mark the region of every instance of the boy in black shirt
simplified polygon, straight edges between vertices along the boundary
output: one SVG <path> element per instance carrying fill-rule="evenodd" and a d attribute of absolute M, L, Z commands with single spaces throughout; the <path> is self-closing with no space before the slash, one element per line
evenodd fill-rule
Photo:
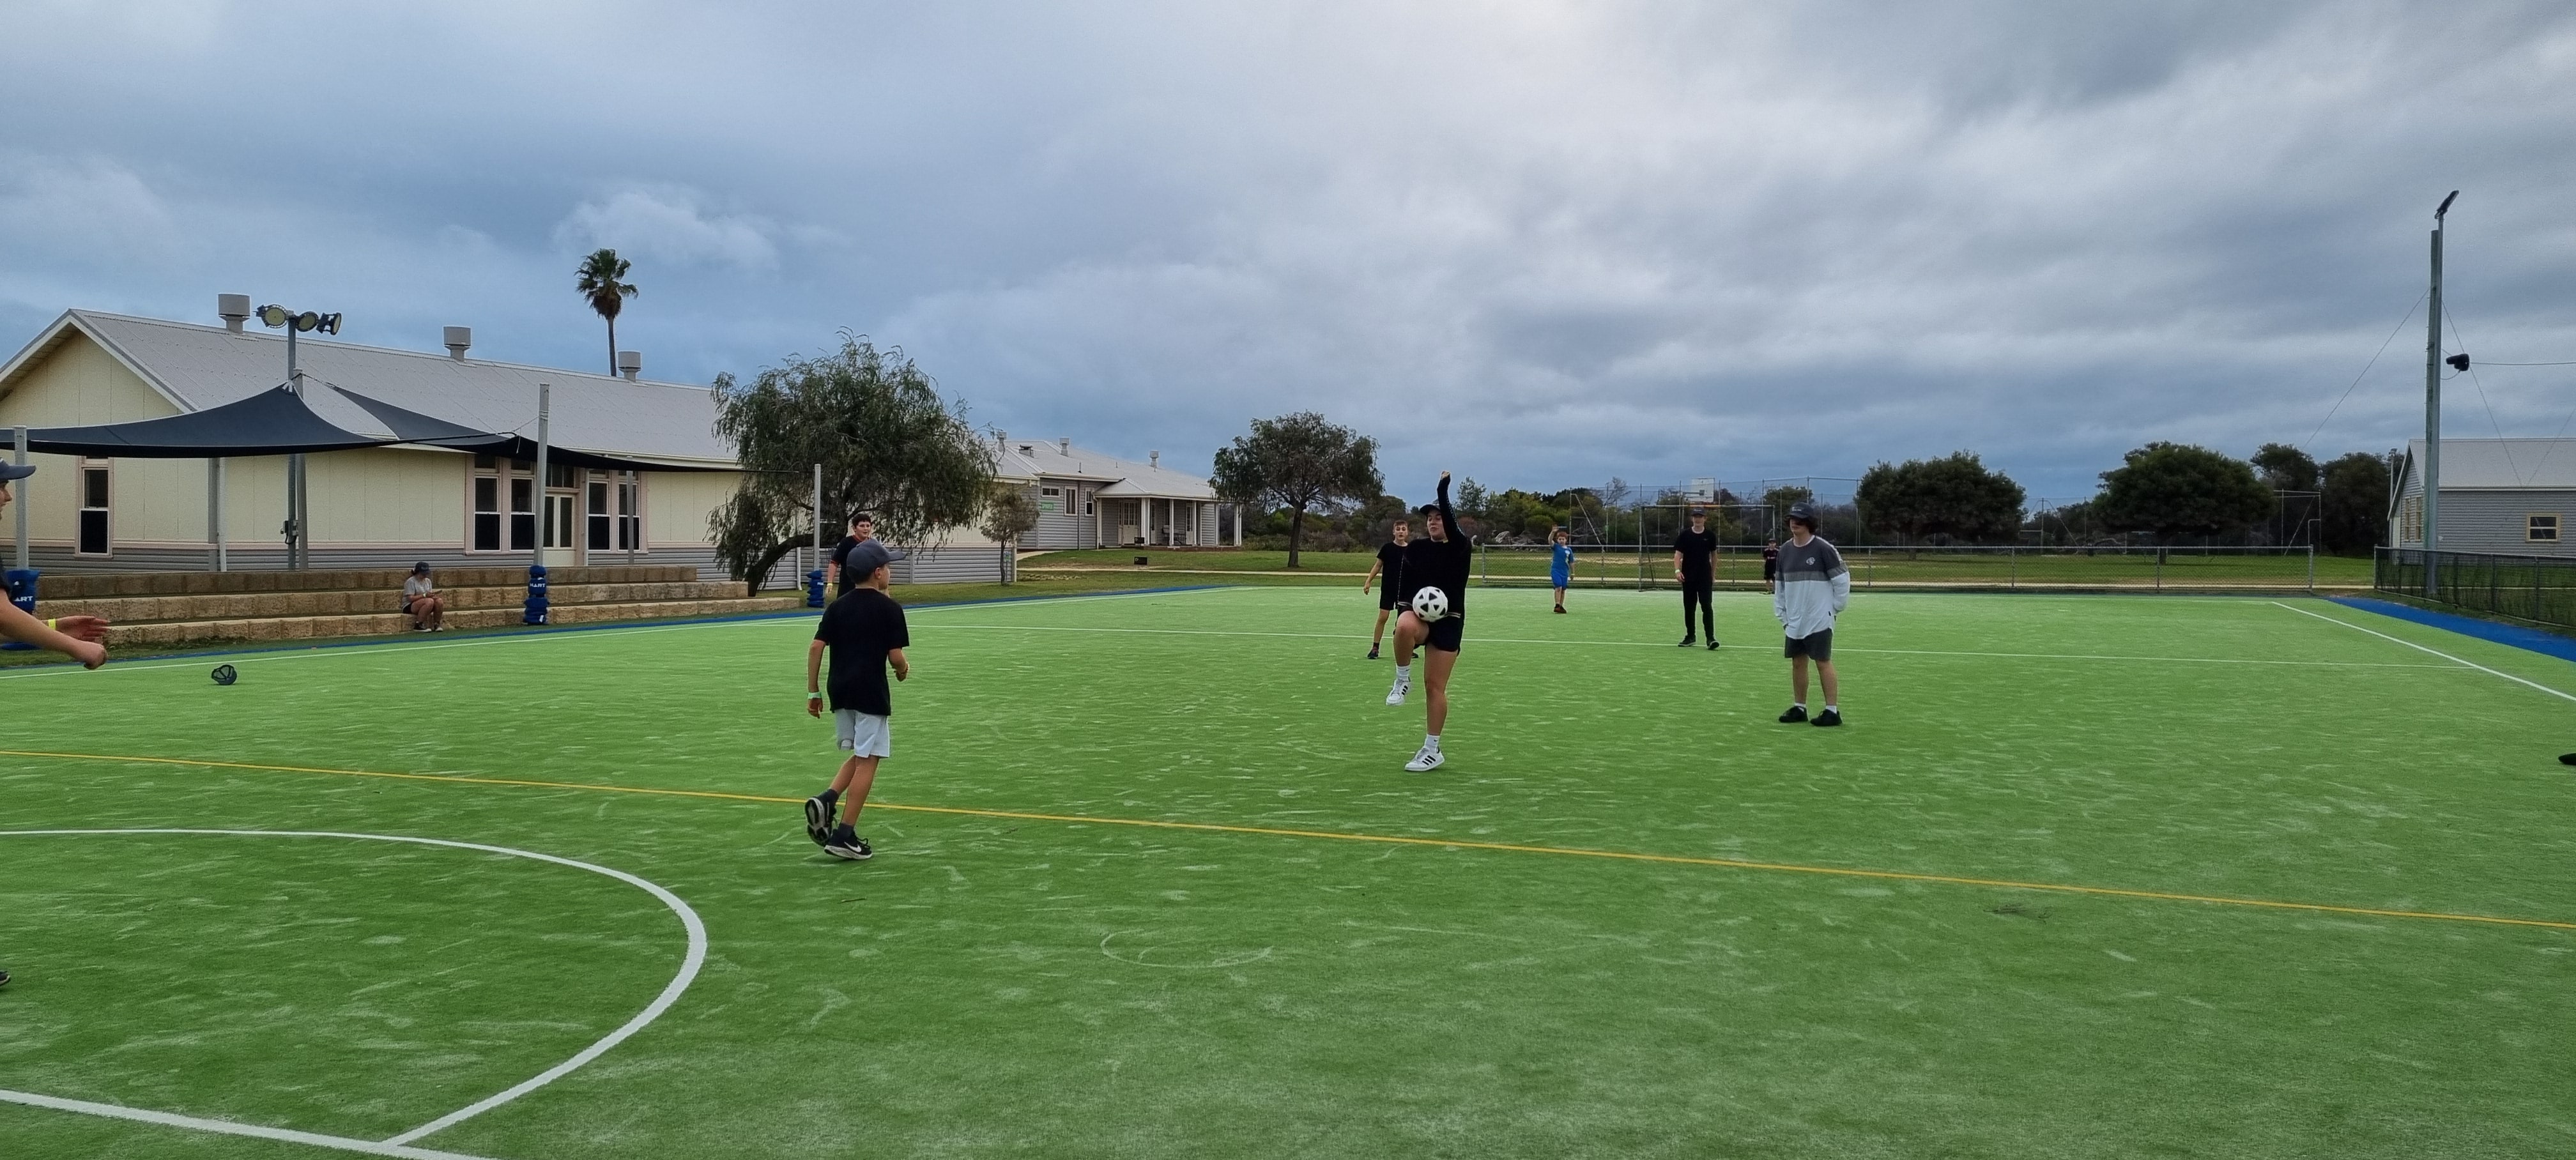
<path fill-rule="evenodd" d="M 1379 659 L 1381 641 L 1389 615 L 1410 599 L 1410 592 L 1403 590 L 1404 560 L 1410 537 L 1410 521 L 1400 517 L 1393 523 L 1390 542 L 1381 546 L 1362 587 L 1365 595 L 1376 578 L 1383 574 L 1385 581 L 1380 593 L 1378 614 L 1367 659 Z"/>
<path fill-rule="evenodd" d="M 827 583 L 833 586 L 835 596 L 846 595 L 854 588 L 864 583 L 865 573 L 853 573 L 847 564 L 847 556 L 858 544 L 874 539 L 872 516 L 866 512 L 858 512 L 849 519 L 849 533 L 835 547 L 827 564 Z"/>
<path fill-rule="evenodd" d="M 1457 521 L 1449 500 L 1449 472 L 1443 472 L 1436 492 L 1437 503 L 1420 508 L 1428 536 L 1407 546 L 1403 575 L 1407 586 L 1440 588 L 1449 602 L 1449 615 L 1427 622 L 1409 606 L 1411 594 L 1401 597 L 1408 605 L 1399 618 L 1396 639 L 1396 680 L 1386 699 L 1389 705 L 1402 705 L 1411 685 L 1411 663 L 1416 648 L 1424 649 L 1426 673 L 1426 739 L 1416 757 L 1404 767 L 1410 772 L 1424 772 L 1443 764 L 1440 737 L 1447 714 L 1447 685 L 1462 641 L 1465 591 L 1472 565 L 1473 545 Z"/>
<path fill-rule="evenodd" d="M 1694 608 L 1698 611 L 1707 636 L 1707 648 L 1714 650 L 1721 647 L 1714 631 L 1712 594 L 1716 539 L 1706 528 L 1707 517 L 1704 509 L 1695 507 L 1689 510 L 1689 529 L 1678 534 L 1673 544 L 1675 576 L 1682 588 L 1685 637 L 1678 645 L 1688 647 L 1696 643 L 1693 620 Z"/>
<path fill-rule="evenodd" d="M 808 835 L 832 855 L 851 860 L 867 860 L 873 849 L 853 828 L 872 786 L 879 760 L 889 754 L 891 702 L 886 673 L 889 664 L 897 681 L 908 680 L 908 630 L 902 608 L 886 594 L 889 564 L 905 556 L 872 539 L 859 541 L 844 556 L 843 577 L 855 577 L 860 584 L 835 600 L 824 612 L 808 654 L 808 715 L 821 717 L 825 699 L 820 675 L 827 646 L 830 653 L 829 703 L 835 718 L 839 747 L 850 752 L 828 790 L 807 800 L 804 807 Z M 833 829 L 831 819 L 835 802 L 844 805 L 841 823 Z"/>

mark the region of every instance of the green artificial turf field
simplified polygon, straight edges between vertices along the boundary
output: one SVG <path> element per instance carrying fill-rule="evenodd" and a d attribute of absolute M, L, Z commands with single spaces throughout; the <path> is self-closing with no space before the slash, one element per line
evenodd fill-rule
<path fill-rule="evenodd" d="M 0 835 L 0 1090 L 329 1136 L 303 1144 L 0 1101 L 0 1156 L 318 1157 L 368 1141 L 497 1158 L 918 1156 L 2517 1157 L 2576 1152 L 2576 782 L 2551 757 L 2576 745 L 2567 663 L 2319 600 L 1864 594 L 1838 631 L 1847 729 L 1778 726 L 1787 681 L 1764 597 L 1720 595 L 1722 652 L 1677 649 L 1671 596 L 1582 592 L 1564 617 L 1537 591 L 1474 592 L 1442 770 L 1406 775 L 1422 711 L 1382 705 L 1388 667 L 1360 660 L 1372 607 L 1338 588 L 1235 588 L 914 610 L 914 680 L 897 688 L 897 737 L 865 825 L 879 856 L 842 864 L 807 843 L 794 804 L 831 773 L 830 727 L 802 715 L 803 618 L 234 655 L 238 685 L 210 683 L 211 658 L 1 673 L 0 831 L 186 828 L 270 833 Z M 644 1015 L 685 978 L 668 1010 L 575 1071 L 440 1131 L 409 1134 L 554 1068 Z M 692 979 L 685 908 L 704 923 L 704 961 Z"/>

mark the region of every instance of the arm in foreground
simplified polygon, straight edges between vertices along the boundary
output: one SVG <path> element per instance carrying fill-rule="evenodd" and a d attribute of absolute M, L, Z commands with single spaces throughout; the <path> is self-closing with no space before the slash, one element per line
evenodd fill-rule
<path fill-rule="evenodd" d="M 822 640 L 818 639 L 811 642 L 809 649 L 806 668 L 807 672 L 808 696 L 806 700 L 806 708 L 810 716 L 819 718 L 822 714 L 823 702 L 820 692 L 820 672 L 826 646 Z"/>
<path fill-rule="evenodd" d="M 0 636 L 69 656 L 89 669 L 96 669 L 107 661 L 106 649 L 96 641 L 103 635 L 107 622 L 97 617 L 65 617 L 56 623 L 69 628 L 69 632 L 52 626 L 12 604 L 0 601 Z"/>

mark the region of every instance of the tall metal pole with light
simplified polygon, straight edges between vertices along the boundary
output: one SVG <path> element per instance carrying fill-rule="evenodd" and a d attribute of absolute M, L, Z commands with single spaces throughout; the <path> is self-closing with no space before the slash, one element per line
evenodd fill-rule
<path fill-rule="evenodd" d="M 2423 468 L 2423 595 L 2430 600 L 2438 594 L 2438 499 L 2441 405 L 2440 396 L 2442 293 L 2444 224 L 2447 213 L 2459 191 L 2454 190 L 2436 207 L 2436 223 L 2430 237 L 2430 284 L 2428 292 L 2428 340 L 2426 362 L 2426 450 Z"/>
<path fill-rule="evenodd" d="M 340 331 L 342 317 L 339 313 L 294 312 L 274 303 L 260 307 L 257 314 L 265 326 L 286 331 L 288 387 L 299 400 L 304 396 L 298 362 L 297 334 L 315 331 L 335 335 Z M 287 518 L 283 531 L 287 545 L 289 570 L 301 570 L 309 566 L 309 512 L 307 497 L 305 456 L 300 452 L 289 455 L 288 476 Z"/>

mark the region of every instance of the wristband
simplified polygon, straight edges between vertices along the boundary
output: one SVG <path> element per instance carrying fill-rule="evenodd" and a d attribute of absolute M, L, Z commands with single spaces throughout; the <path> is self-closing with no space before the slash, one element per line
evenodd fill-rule
<path fill-rule="evenodd" d="M 822 699 L 823 695 L 820 691 L 809 691 L 807 695 L 807 700 L 817 700 Z"/>
<path fill-rule="evenodd" d="M 49 618 L 45 622 L 45 627 L 49 630 L 59 631 L 58 626 L 58 619 Z"/>

